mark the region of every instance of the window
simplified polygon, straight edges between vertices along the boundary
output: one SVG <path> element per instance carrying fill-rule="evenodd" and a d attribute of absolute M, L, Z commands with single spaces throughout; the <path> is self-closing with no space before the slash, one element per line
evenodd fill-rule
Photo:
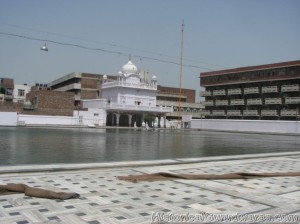
<path fill-rule="evenodd" d="M 33 102 L 34 108 L 38 108 L 38 96 L 35 96 L 33 100 Z"/>
<path fill-rule="evenodd" d="M 25 96 L 25 90 L 23 89 L 18 89 L 18 96 L 22 97 Z"/>

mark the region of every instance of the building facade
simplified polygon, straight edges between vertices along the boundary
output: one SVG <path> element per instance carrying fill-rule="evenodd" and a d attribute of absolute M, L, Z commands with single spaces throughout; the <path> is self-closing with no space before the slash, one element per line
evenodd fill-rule
<path fill-rule="evenodd" d="M 12 102 L 13 100 L 14 83 L 14 79 L 6 78 L 0 78 L 0 103 L 3 102 Z"/>
<path fill-rule="evenodd" d="M 46 90 L 34 90 L 26 95 L 26 100 L 23 106 L 22 114 L 42 115 L 59 116 L 73 116 L 74 106 L 74 93 L 70 92 L 61 92 Z"/>
<path fill-rule="evenodd" d="M 70 92 L 74 93 L 74 106 L 79 107 L 80 107 L 81 100 L 88 99 L 97 99 L 101 98 L 101 85 L 103 81 L 103 75 L 101 74 L 96 74 L 76 72 L 74 72 L 53 81 L 47 84 L 48 88 L 52 90 L 66 92 Z M 108 76 L 108 79 L 113 79 L 116 77 L 112 76 Z"/>
<path fill-rule="evenodd" d="M 109 80 L 105 74 L 103 77 L 103 82 L 101 86 L 102 93 L 101 99 L 87 100 L 83 100 L 83 107 L 90 109 L 101 109 L 103 112 L 96 113 L 96 120 L 98 115 L 105 116 L 106 125 L 114 126 L 141 126 L 147 116 L 162 118 L 163 117 L 166 123 L 166 113 L 171 111 L 171 107 L 157 107 L 156 104 L 157 80 L 156 76 L 152 76 L 151 81 L 143 79 L 142 75 L 135 65 L 129 59 L 128 63 L 123 66 L 116 80 Z M 165 122 L 162 126 L 166 126 Z"/>
<path fill-rule="evenodd" d="M 196 91 L 192 89 L 181 88 L 181 94 L 180 92 L 180 88 L 170 87 L 169 87 L 158 85 L 157 90 L 157 105 L 162 105 L 170 107 L 172 107 L 172 112 L 168 113 L 167 116 L 168 119 L 178 119 L 178 116 L 182 117 L 182 115 L 184 116 L 188 115 L 193 117 L 194 118 L 201 118 L 201 110 L 204 108 L 202 104 L 198 103 L 196 103 Z M 179 99 L 181 99 L 180 106 L 180 113 L 179 110 Z"/>
<path fill-rule="evenodd" d="M 30 92 L 31 90 L 31 86 L 30 86 L 26 84 L 16 84 L 14 85 L 13 96 L 13 102 L 18 103 L 24 103 L 26 99 L 26 94 Z"/>
<path fill-rule="evenodd" d="M 205 118 L 230 119 L 246 119 L 283 120 L 298 120 L 300 111 L 300 60 L 294 61 L 254 66 L 237 68 L 210 72 L 204 72 L 200 74 L 200 85 L 206 89 L 200 92 L 200 96 L 205 98 L 204 104 L 205 108 L 202 112 Z"/>

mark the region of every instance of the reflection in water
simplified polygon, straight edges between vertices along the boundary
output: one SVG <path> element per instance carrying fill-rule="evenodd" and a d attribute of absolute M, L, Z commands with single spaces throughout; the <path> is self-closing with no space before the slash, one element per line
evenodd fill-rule
<path fill-rule="evenodd" d="M 78 129 L 61 129 L 13 127 L 8 128 L 4 127 L 0 127 L 0 165 L 66 163 L 78 163 L 101 162 L 115 161 L 146 160 L 211 156 L 243 154 L 275 152 L 296 151 L 300 148 L 300 136 L 292 136 L 257 134 L 234 133 L 202 131 L 188 130 L 163 130 L 149 131 L 129 129 L 90 129 L 86 128 Z"/>

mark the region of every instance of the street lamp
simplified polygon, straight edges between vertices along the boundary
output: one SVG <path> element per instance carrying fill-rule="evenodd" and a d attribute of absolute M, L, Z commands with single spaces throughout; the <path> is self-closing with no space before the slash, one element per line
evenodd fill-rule
<path fill-rule="evenodd" d="M 48 51 L 48 46 L 47 48 L 46 42 L 40 49 L 40 50 L 47 51 Z"/>

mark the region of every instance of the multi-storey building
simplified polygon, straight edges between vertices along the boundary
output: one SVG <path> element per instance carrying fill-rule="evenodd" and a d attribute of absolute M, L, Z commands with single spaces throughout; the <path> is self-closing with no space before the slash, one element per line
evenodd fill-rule
<path fill-rule="evenodd" d="M 103 75 L 101 74 L 96 74 L 76 72 L 72 73 L 64 76 L 58 79 L 53 81 L 48 84 L 48 88 L 51 88 L 51 90 L 67 92 L 73 92 L 74 94 L 74 102 L 75 106 L 80 106 L 81 100 L 84 99 L 97 99 L 101 97 L 101 84 L 103 79 Z M 108 79 L 115 79 L 118 77 L 114 76 L 108 76 Z"/>
<path fill-rule="evenodd" d="M 200 92 L 200 96 L 205 98 L 204 104 L 206 109 L 201 112 L 206 118 L 253 119 L 275 120 L 273 119 L 290 120 L 294 120 L 299 118 L 300 111 L 300 60 L 278 63 L 238 68 L 217 71 L 205 72 L 200 74 L 200 85 L 206 89 Z"/>
<path fill-rule="evenodd" d="M 157 93 L 156 97 L 157 101 L 157 105 L 162 105 L 166 106 L 174 108 L 173 109 L 171 113 L 167 114 L 167 118 L 172 119 L 177 119 L 179 114 L 178 111 L 180 106 L 180 115 L 192 115 L 193 118 L 200 118 L 201 116 L 201 111 L 203 107 L 201 103 L 196 103 L 196 91 L 192 89 L 181 88 L 181 94 L 180 92 L 180 88 L 170 87 L 169 87 L 158 85 L 157 89 Z M 179 99 L 181 99 L 180 105 L 179 104 Z"/>

